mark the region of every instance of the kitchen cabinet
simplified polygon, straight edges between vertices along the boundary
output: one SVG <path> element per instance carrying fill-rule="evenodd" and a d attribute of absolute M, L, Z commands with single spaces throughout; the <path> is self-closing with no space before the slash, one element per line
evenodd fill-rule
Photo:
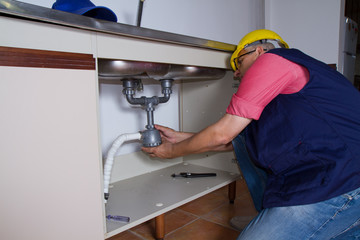
<path fill-rule="evenodd" d="M 99 100 L 99 83 L 97 61 L 101 59 L 116 59 L 166 63 L 229 69 L 228 59 L 234 46 L 182 36 L 184 41 L 175 40 L 178 36 L 155 31 L 156 37 L 145 36 L 148 30 L 131 29 L 141 34 L 125 33 L 108 29 L 119 24 L 93 20 L 107 29 L 78 24 L 73 25 L 59 20 L 52 10 L 45 16 L 54 16 L 55 20 L 44 19 L 41 15 L 29 17 L 20 10 L 14 12 L 0 8 L 0 27 L 2 34 L 0 41 L 0 108 L 2 115 L 0 127 L 1 133 L 0 138 L 1 144 L 0 187 L 2 194 L 0 205 L 1 214 L 0 224 L 6 227 L 0 232 L 1 239 L 105 239 L 138 224 L 155 217 L 161 227 L 162 214 L 179 206 L 235 181 L 240 176 L 232 154 L 206 154 L 169 161 L 152 159 L 140 151 L 117 156 L 112 178 L 109 201 L 105 204 L 103 198 L 103 165 Z M 180 113 L 178 124 L 184 131 L 194 131 L 206 126 L 209 122 L 194 121 L 195 129 L 187 124 L 198 115 L 215 122 L 223 113 L 226 100 L 216 101 L 210 96 L 201 96 L 205 102 L 209 98 L 213 112 L 205 110 L 208 106 L 200 105 L 196 109 L 194 102 L 199 95 L 194 89 L 227 94 L 230 99 L 233 90 L 231 73 L 229 71 L 221 80 L 193 81 L 189 87 L 187 82 L 178 81 Z M 200 172 L 217 172 L 217 177 L 195 179 L 173 179 L 170 175 L 181 171 Z M 123 223 L 105 219 L 107 214 L 130 216 L 130 223 Z M 19 4 L 19 8 L 27 5 L 8 1 L 12 4 Z M 122 176 L 123 171 L 127 171 L 127 177 Z M 197 44 L 190 43 L 199 40 Z"/>
<path fill-rule="evenodd" d="M 1 47 L 0 86 L 0 107 L 2 115 L 0 127 L 1 137 L 0 165 L 1 213 L 0 222 L 2 229 L 0 235 L 2 239 L 103 239 L 103 220 L 102 200 L 99 194 L 101 188 L 97 120 L 96 99 L 97 87 L 97 75 L 95 69 L 95 61 L 92 61 L 92 69 L 84 69 L 87 60 L 93 59 L 92 55 L 72 54 L 15 48 Z M 72 64 L 62 64 L 64 60 L 68 61 L 74 56 Z"/>

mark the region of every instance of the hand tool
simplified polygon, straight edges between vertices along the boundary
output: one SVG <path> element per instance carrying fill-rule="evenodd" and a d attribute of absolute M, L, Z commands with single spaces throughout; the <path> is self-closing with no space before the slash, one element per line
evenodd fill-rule
<path fill-rule="evenodd" d="M 216 173 L 198 173 L 182 172 L 178 173 L 180 174 L 175 174 L 175 173 L 171 175 L 173 178 L 178 177 L 190 178 L 207 177 L 211 177 L 216 176 Z"/>

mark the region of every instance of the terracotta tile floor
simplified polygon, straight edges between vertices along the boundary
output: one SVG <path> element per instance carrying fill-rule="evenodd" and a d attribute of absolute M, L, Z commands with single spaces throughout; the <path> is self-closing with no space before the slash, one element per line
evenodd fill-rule
<path fill-rule="evenodd" d="M 227 186 L 206 195 L 165 214 L 165 240 L 235 240 L 239 234 L 237 230 L 232 228 L 229 224 L 230 219 L 234 216 L 239 216 L 243 217 L 243 226 L 245 227 L 248 223 L 257 213 L 254 207 L 244 180 L 238 180 L 237 183 L 235 204 L 229 203 Z M 153 219 L 124 232 L 110 238 L 108 240 L 151 240 L 155 239 L 155 221 Z"/>

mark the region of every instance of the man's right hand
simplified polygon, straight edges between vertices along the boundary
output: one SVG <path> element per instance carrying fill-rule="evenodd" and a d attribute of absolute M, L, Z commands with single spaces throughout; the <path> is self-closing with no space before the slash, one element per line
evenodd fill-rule
<path fill-rule="evenodd" d="M 170 128 L 155 124 L 155 128 L 158 130 L 159 130 L 161 137 L 166 141 L 174 144 L 182 141 L 192 136 L 194 134 L 192 133 L 182 132 L 176 131 Z"/>

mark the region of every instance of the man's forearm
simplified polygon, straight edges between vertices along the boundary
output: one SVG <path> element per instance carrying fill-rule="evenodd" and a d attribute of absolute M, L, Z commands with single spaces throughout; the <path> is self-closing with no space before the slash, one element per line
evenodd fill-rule
<path fill-rule="evenodd" d="M 177 142 L 180 142 L 185 140 L 193 136 L 195 133 L 187 132 L 179 132 L 179 135 L 177 137 Z"/>
<path fill-rule="evenodd" d="M 231 142 L 252 120 L 227 114 L 217 122 L 209 126 L 198 133 L 191 136 L 183 141 L 177 143 L 172 146 L 172 150 L 175 157 L 211 151 L 220 151 L 231 150 L 232 146 Z"/>
<path fill-rule="evenodd" d="M 220 151 L 231 150 L 231 142 L 224 142 L 224 138 L 220 136 L 223 135 L 217 131 L 220 131 L 213 125 L 206 128 L 197 134 L 193 134 L 184 140 L 173 145 L 173 157 L 178 157 L 186 155 L 199 153 L 211 151 Z"/>

